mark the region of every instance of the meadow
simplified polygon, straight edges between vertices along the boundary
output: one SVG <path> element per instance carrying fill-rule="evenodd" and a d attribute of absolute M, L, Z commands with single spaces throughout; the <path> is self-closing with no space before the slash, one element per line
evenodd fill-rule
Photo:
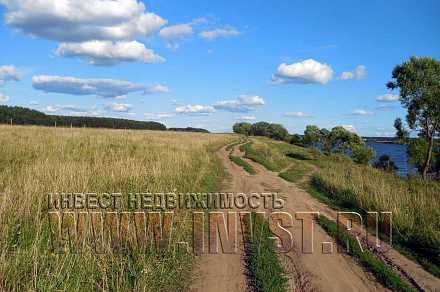
<path fill-rule="evenodd" d="M 45 200 L 48 193 L 59 192 L 97 193 L 162 192 L 201 192 L 218 191 L 225 174 L 216 152 L 220 147 L 234 140 L 233 135 L 223 135 L 153 131 L 52 128 L 16 126 L 0 126 L 0 291 L 128 291 L 172 291 L 183 290 L 188 286 L 194 258 L 181 250 L 139 252 L 131 248 L 115 253 L 96 254 L 92 248 L 83 250 L 79 253 L 58 254 L 51 252 Z M 173 240 L 190 241 L 190 221 L 178 220 Z M 178 219 L 184 218 L 184 212 L 177 212 Z"/>

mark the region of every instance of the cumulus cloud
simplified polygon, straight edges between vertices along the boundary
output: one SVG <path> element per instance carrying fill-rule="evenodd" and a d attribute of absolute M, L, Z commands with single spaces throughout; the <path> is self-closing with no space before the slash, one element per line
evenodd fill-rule
<path fill-rule="evenodd" d="M 184 105 L 176 107 L 176 111 L 177 113 L 186 114 L 209 114 L 215 112 L 215 108 L 211 106 L 201 105 Z"/>
<path fill-rule="evenodd" d="M 366 66 L 362 65 L 358 65 L 355 69 L 354 71 L 350 71 L 342 72 L 340 79 L 343 80 L 357 79 L 357 80 L 365 78 L 368 75 Z"/>
<path fill-rule="evenodd" d="M 134 0 L 93 0 L 85 1 L 57 0 L 55 5 L 53 0 L 41 0 L 37 1 L 25 0 L 5 0 L 6 12 L 5 19 L 7 24 L 33 36 L 63 42 L 81 42 L 93 40 L 122 40 L 133 39 L 138 36 L 147 36 L 158 30 L 166 24 L 166 20 L 155 14 L 147 11 L 142 1 Z"/>
<path fill-rule="evenodd" d="M 15 66 L 11 65 L 2 65 L 4 66 L 0 66 L 0 85 L 1 85 L 8 81 L 19 81 L 19 77 L 17 68 Z"/>
<path fill-rule="evenodd" d="M 288 117 L 299 118 L 305 118 L 310 117 L 312 116 L 303 112 L 287 112 L 289 113 L 285 113 L 284 116 Z"/>
<path fill-rule="evenodd" d="M 144 92 L 148 89 L 142 85 L 132 83 L 128 81 L 108 79 L 83 79 L 72 77 L 42 75 L 32 76 L 33 88 L 47 92 L 75 95 L 95 95 L 106 98 L 113 98 L 123 96 L 129 93 L 136 92 Z"/>
<path fill-rule="evenodd" d="M 322 84 L 326 84 L 331 80 L 333 75 L 333 71 L 330 65 L 321 63 L 312 59 L 308 59 L 301 62 L 290 64 L 284 63 L 280 64 L 278 68 L 276 73 L 272 77 L 272 81 L 276 84 L 290 83 L 309 84 L 317 83 Z"/>
<path fill-rule="evenodd" d="M 229 26 L 228 27 L 218 28 L 217 28 L 210 30 L 206 30 L 202 31 L 199 33 L 199 37 L 209 40 L 212 40 L 223 37 L 227 37 L 236 36 L 240 34 L 240 30 L 239 32 L 236 28 Z"/>
<path fill-rule="evenodd" d="M 377 97 L 376 100 L 380 102 L 394 102 L 399 101 L 399 95 L 396 95 L 388 93 Z"/>
<path fill-rule="evenodd" d="M 147 63 L 156 63 L 165 62 L 164 58 L 158 55 L 152 50 L 146 48 L 144 44 L 136 41 L 120 41 L 116 42 L 110 41 L 101 41 L 95 40 L 93 41 L 74 43 L 61 43 L 55 52 L 56 55 L 68 57 L 78 57 L 86 59 L 90 64 L 97 65 L 113 65 L 120 62 L 135 62 L 137 61 Z"/>
<path fill-rule="evenodd" d="M 147 112 L 143 114 L 146 119 L 153 120 L 160 120 L 168 118 L 173 117 L 173 115 L 172 113 L 164 112 Z"/>
<path fill-rule="evenodd" d="M 0 102 L 6 102 L 10 100 L 10 97 L 1 93 L 0 94 Z"/>
<path fill-rule="evenodd" d="M 107 103 L 104 108 L 108 111 L 120 113 L 127 113 L 132 109 L 132 105 L 131 104 L 121 103 Z"/>
<path fill-rule="evenodd" d="M 256 117 L 253 115 L 245 115 L 247 116 L 242 116 L 241 115 L 240 120 L 247 121 L 252 121 L 256 120 Z"/>
<path fill-rule="evenodd" d="M 346 130 L 353 133 L 357 133 L 356 128 L 352 125 L 341 125 L 341 127 L 342 127 Z"/>
<path fill-rule="evenodd" d="M 6 8 L 5 19 L 7 24 L 31 36 L 62 42 L 55 53 L 60 56 L 84 58 L 94 65 L 111 65 L 123 61 L 127 62 L 138 61 L 148 63 L 164 62 L 164 59 L 140 43 L 134 40 L 139 37 L 147 37 L 158 30 L 168 22 L 155 14 L 147 11 L 142 1 L 136 0 L 93 0 L 85 1 L 57 0 L 55 5 L 53 0 L 2 0 Z"/>
<path fill-rule="evenodd" d="M 265 104 L 263 97 L 258 96 L 242 95 L 237 98 L 238 99 L 231 100 L 227 100 L 221 101 L 215 104 L 214 103 L 214 108 L 220 110 L 228 111 L 233 112 L 248 112 L 252 111 L 261 106 Z"/>
<path fill-rule="evenodd" d="M 362 109 L 355 109 L 352 113 L 352 115 L 363 116 L 373 115 L 374 113 L 370 111 Z"/>

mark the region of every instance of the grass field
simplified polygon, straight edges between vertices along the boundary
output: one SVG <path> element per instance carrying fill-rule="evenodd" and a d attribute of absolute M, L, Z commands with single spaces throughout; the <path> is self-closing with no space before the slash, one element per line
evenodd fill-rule
<path fill-rule="evenodd" d="M 252 142 L 243 147 L 248 157 L 260 163 L 270 170 L 279 171 L 292 163 L 291 168 L 279 175 L 285 179 L 291 181 L 298 181 L 313 165 L 317 168 L 312 178 L 311 185 L 305 187 L 309 193 L 333 208 L 356 210 L 364 213 L 368 211 L 392 211 L 393 240 L 399 251 L 418 261 L 430 272 L 440 277 L 440 183 L 425 181 L 418 178 L 403 179 L 395 175 L 378 170 L 368 166 L 363 166 L 355 164 L 346 156 L 334 154 L 328 156 L 320 153 L 315 150 L 261 138 L 253 138 Z"/>
<path fill-rule="evenodd" d="M 52 192 L 106 193 L 117 192 L 125 194 L 132 192 L 204 192 L 217 190 L 225 174 L 215 153 L 218 148 L 234 140 L 232 136 L 207 134 L 139 131 L 24 127 L 0 126 L 0 231 L 0 291 L 90 291 L 94 290 L 117 291 L 175 291 L 184 289 L 188 285 L 193 257 L 179 251 L 138 253 L 129 247 L 124 253 L 98 255 L 90 249 L 78 254 L 53 254 L 48 249 L 49 234 L 45 208 L 46 194 Z M 178 223 L 173 240 L 184 240 L 190 242 L 189 226 L 184 223 Z M 177 216 L 184 216 L 182 211 Z"/>

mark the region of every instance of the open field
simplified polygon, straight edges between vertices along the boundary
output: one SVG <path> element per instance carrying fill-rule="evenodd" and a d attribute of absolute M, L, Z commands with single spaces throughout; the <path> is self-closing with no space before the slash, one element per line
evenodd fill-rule
<path fill-rule="evenodd" d="M 188 286 L 193 257 L 181 252 L 160 252 L 137 253 L 132 249 L 127 249 L 124 253 L 96 255 L 92 250 L 85 250 L 79 254 L 54 254 L 48 249 L 49 231 L 47 219 L 44 215 L 46 194 L 51 192 L 106 193 L 118 192 L 125 194 L 132 192 L 187 192 L 216 191 L 225 174 L 215 154 L 218 149 L 233 139 L 231 135 L 138 131 L 0 126 L 0 231 L 0 290 L 5 291 L 90 291 L 94 290 L 131 291 L 181 290 Z M 177 226 L 173 240 L 188 240 L 188 226 Z"/>

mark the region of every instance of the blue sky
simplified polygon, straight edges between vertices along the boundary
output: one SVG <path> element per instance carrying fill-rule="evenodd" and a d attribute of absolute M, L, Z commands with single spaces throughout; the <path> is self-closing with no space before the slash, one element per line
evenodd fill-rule
<path fill-rule="evenodd" d="M 399 92 L 389 92 L 384 85 L 390 80 L 393 67 L 414 55 L 440 58 L 440 1 L 434 1 L 282 1 L 183 1 L 95 0 L 87 1 L 63 0 L 56 1 L 0 0 L 0 103 L 29 107 L 52 114 L 96 115 L 160 121 L 170 127 L 183 126 L 203 127 L 216 132 L 231 131 L 232 124 L 238 121 L 265 121 L 281 123 L 292 133 L 301 133 L 308 123 L 329 128 L 339 125 L 351 126 L 361 135 L 393 135 L 393 122 L 396 117 L 404 117 L 405 113 L 394 95 Z"/>

